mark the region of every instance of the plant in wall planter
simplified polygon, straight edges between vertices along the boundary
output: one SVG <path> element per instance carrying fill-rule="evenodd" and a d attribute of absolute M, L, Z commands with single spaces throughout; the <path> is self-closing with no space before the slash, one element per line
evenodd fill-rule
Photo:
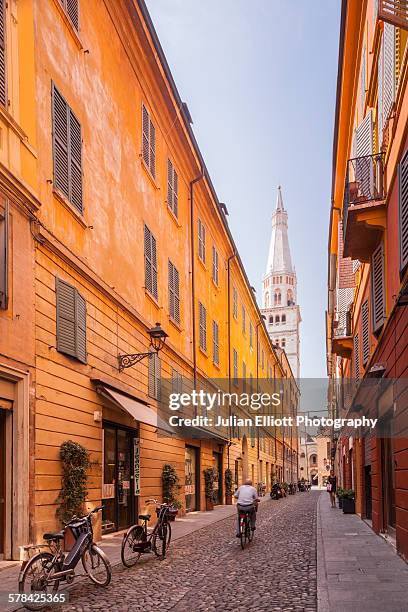
<path fill-rule="evenodd" d="M 355 494 L 353 490 L 349 489 L 344 489 L 342 495 L 342 505 L 343 513 L 347 514 L 351 514 L 355 513 Z"/>
<path fill-rule="evenodd" d="M 174 521 L 178 513 L 178 510 L 182 508 L 182 502 L 177 498 L 178 493 L 181 488 L 180 481 L 175 467 L 170 464 L 164 464 L 162 472 L 162 485 L 163 501 L 169 504 L 170 508 L 169 507 L 168 517 L 170 521 Z"/>
<path fill-rule="evenodd" d="M 232 472 L 229 468 L 225 470 L 224 478 L 225 486 L 225 501 L 227 505 L 231 505 L 232 503 L 233 487 L 233 476 Z"/>
<path fill-rule="evenodd" d="M 214 497 L 215 493 L 214 488 L 214 484 L 217 479 L 218 475 L 216 468 L 212 467 L 208 467 L 203 472 L 204 476 L 205 488 L 206 511 L 213 510 L 214 506 Z"/>

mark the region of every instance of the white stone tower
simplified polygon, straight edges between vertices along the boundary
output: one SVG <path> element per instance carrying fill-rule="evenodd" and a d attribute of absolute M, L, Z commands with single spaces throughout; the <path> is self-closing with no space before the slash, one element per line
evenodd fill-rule
<path fill-rule="evenodd" d="M 272 232 L 266 273 L 263 279 L 263 302 L 261 310 L 266 318 L 266 323 L 269 334 L 274 344 L 285 350 L 295 378 L 300 378 L 300 339 L 299 328 L 301 320 L 300 311 L 297 301 L 297 279 L 295 269 L 292 264 L 288 236 L 288 216 L 283 204 L 281 186 L 278 187 L 276 209 L 272 216 Z"/>

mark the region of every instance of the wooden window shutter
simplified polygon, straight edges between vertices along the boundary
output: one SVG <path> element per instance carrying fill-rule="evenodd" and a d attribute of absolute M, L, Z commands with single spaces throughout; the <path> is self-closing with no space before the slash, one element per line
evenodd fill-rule
<path fill-rule="evenodd" d="M 81 214 L 83 211 L 82 172 L 82 136 L 81 125 L 68 105 L 63 97 L 53 84 L 52 91 L 53 144 L 54 180 L 54 186 L 60 190 Z"/>
<path fill-rule="evenodd" d="M 179 285 L 179 275 L 178 271 L 169 259 L 168 265 L 169 299 L 169 310 L 170 316 L 175 322 L 180 323 L 180 308 Z"/>
<path fill-rule="evenodd" d="M 157 260 L 156 241 L 153 235 L 145 224 L 144 229 L 144 244 L 145 266 L 145 289 L 157 300 L 158 298 L 158 279 Z"/>
<path fill-rule="evenodd" d="M 161 393 L 161 361 L 158 355 L 155 351 L 151 351 L 151 353 L 148 358 L 148 395 L 153 398 L 159 400 Z"/>
<path fill-rule="evenodd" d="M 219 365 L 219 329 L 218 325 L 216 321 L 213 321 L 213 362 L 217 365 Z"/>
<path fill-rule="evenodd" d="M 143 160 L 150 169 L 150 162 L 149 164 L 150 156 L 150 147 L 149 140 L 150 142 L 149 131 L 149 125 L 150 121 L 149 114 L 145 106 L 143 104 L 142 109 L 142 152 Z"/>
<path fill-rule="evenodd" d="M 371 281 L 372 303 L 372 314 L 373 332 L 375 333 L 379 331 L 383 325 L 385 314 L 385 297 L 384 264 L 384 254 L 383 243 L 381 243 L 373 253 L 371 261 Z"/>
<path fill-rule="evenodd" d="M 378 61 L 378 92 L 377 115 L 378 143 L 378 149 L 380 152 L 383 138 L 383 130 L 385 121 L 383 115 L 383 92 L 384 88 L 383 86 L 384 46 L 384 39 L 382 36 L 381 41 L 379 54 Z"/>
<path fill-rule="evenodd" d="M 66 4 L 66 11 L 69 18 L 72 24 L 77 31 L 79 30 L 79 19 L 78 0 L 65 0 Z"/>
<path fill-rule="evenodd" d="M 383 35 L 384 39 L 383 52 L 384 50 L 383 71 L 383 119 L 384 125 L 390 114 L 395 98 L 395 89 L 396 85 L 395 72 L 395 26 L 384 22 L 384 30 Z"/>
<path fill-rule="evenodd" d="M 238 354 L 236 350 L 237 349 L 233 349 L 233 381 L 236 386 L 238 383 Z"/>
<path fill-rule="evenodd" d="M 207 346 L 206 333 L 206 310 L 203 304 L 199 303 L 199 345 L 202 350 L 206 351 Z"/>
<path fill-rule="evenodd" d="M 156 162 L 156 142 L 155 127 L 151 120 L 149 121 L 150 137 L 150 161 L 149 165 L 150 171 L 153 177 L 157 176 L 156 175 L 155 160 Z"/>
<path fill-rule="evenodd" d="M 408 264 L 408 148 L 399 165 L 399 231 L 400 253 L 400 271 L 403 272 Z"/>
<path fill-rule="evenodd" d="M 361 319 L 362 323 L 361 327 L 362 343 L 362 363 L 364 367 L 368 361 L 370 354 L 370 348 L 369 325 L 369 313 L 368 300 L 365 300 L 361 307 Z"/>
<path fill-rule="evenodd" d="M 3 212 L 0 211 L 0 310 L 7 310 L 8 306 L 8 265 L 9 243 L 9 206 L 6 200 Z"/>
<path fill-rule="evenodd" d="M 7 67 L 6 44 L 6 0 L 0 0 L 0 104 L 5 107 L 8 108 L 7 89 Z"/>
<path fill-rule="evenodd" d="M 75 287 L 58 278 L 56 280 L 56 312 L 57 326 L 56 330 L 57 340 L 57 350 L 62 353 L 72 356 L 85 363 L 87 359 L 86 344 L 86 303 L 84 299 Z"/>
<path fill-rule="evenodd" d="M 354 374 L 356 379 L 360 379 L 360 362 L 359 347 L 359 334 L 357 333 L 354 337 Z"/>
<path fill-rule="evenodd" d="M 53 147 L 54 169 L 54 186 L 59 189 L 69 199 L 70 192 L 69 185 L 69 147 L 68 142 L 69 138 L 68 119 L 68 106 L 64 99 L 54 85 L 52 90 L 53 96 Z"/>
<path fill-rule="evenodd" d="M 168 159 L 167 174 L 167 200 L 169 208 L 170 208 L 175 216 L 178 217 L 178 176 L 170 159 Z"/>
<path fill-rule="evenodd" d="M 242 331 L 245 335 L 246 331 L 246 313 L 245 308 L 242 304 Z"/>

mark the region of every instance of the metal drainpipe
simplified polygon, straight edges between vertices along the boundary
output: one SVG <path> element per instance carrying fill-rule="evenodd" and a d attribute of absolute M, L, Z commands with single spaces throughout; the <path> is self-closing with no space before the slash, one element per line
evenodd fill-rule
<path fill-rule="evenodd" d="M 228 257 L 227 264 L 227 305 L 228 309 L 227 318 L 227 334 L 228 338 L 227 342 L 228 348 L 228 386 L 230 395 L 232 390 L 231 383 L 231 308 L 230 285 L 230 266 L 232 259 L 236 258 L 236 254 L 234 250 L 233 254 Z M 228 452 L 227 457 L 228 469 L 230 469 L 230 457 L 231 435 L 231 424 L 229 424 L 229 437 Z M 231 417 L 231 408 L 229 405 L 229 417 Z"/>
<path fill-rule="evenodd" d="M 194 185 L 196 183 L 204 178 L 204 171 L 201 167 L 201 174 L 190 182 L 190 236 L 191 258 L 191 286 L 192 308 L 192 331 L 193 375 L 194 389 L 196 389 L 197 379 L 197 364 L 196 341 L 196 315 L 195 292 L 195 255 L 194 232 Z"/>

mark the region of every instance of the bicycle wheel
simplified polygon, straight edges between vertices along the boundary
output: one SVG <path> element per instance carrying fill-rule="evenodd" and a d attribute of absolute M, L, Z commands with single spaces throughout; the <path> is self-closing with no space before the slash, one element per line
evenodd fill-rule
<path fill-rule="evenodd" d="M 251 528 L 251 525 L 249 519 L 247 519 L 246 529 L 247 531 L 247 539 L 249 543 L 252 541 L 253 537 L 253 532 Z"/>
<path fill-rule="evenodd" d="M 121 554 L 121 558 L 122 562 L 125 567 L 131 567 L 135 565 L 140 558 L 141 554 L 141 546 L 145 541 L 145 535 L 143 527 L 139 525 L 132 526 L 124 536 L 122 543 Z"/>
<path fill-rule="evenodd" d="M 18 586 L 20 594 L 29 596 L 36 593 L 40 594 L 53 595 L 58 591 L 59 584 L 58 580 L 53 581 L 52 576 L 59 569 L 53 565 L 53 555 L 47 552 L 43 552 L 36 555 L 30 559 L 22 572 L 20 573 Z M 40 610 L 46 607 L 49 603 L 21 602 L 27 610 Z"/>
<path fill-rule="evenodd" d="M 154 552 L 159 559 L 164 559 L 166 554 L 167 541 L 168 537 L 167 532 L 168 534 L 168 524 L 164 521 L 159 527 L 157 531 L 153 536 L 152 548 Z"/>
<path fill-rule="evenodd" d="M 244 549 L 246 544 L 246 518 L 247 517 L 244 516 L 240 517 L 240 538 L 241 548 Z"/>
<path fill-rule="evenodd" d="M 171 539 L 171 523 L 169 522 L 166 523 L 167 529 L 167 536 L 166 549 L 167 551 L 170 545 Z"/>
<path fill-rule="evenodd" d="M 112 575 L 111 565 L 106 555 L 99 547 L 93 544 L 82 554 L 82 564 L 85 571 L 91 581 L 100 586 L 106 586 L 110 583 Z"/>

